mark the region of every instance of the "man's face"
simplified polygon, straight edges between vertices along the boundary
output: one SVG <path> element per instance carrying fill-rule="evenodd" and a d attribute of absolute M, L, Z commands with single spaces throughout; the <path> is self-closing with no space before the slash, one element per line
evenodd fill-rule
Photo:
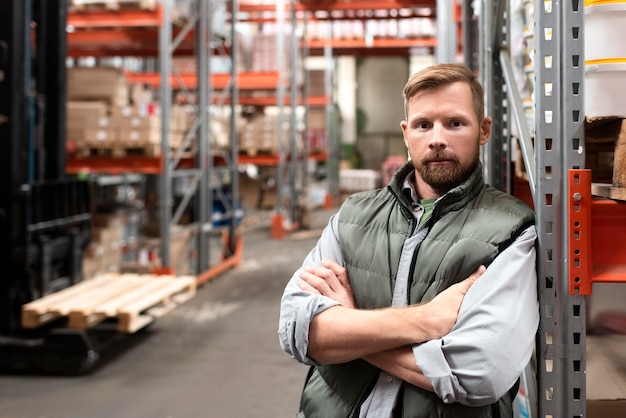
<path fill-rule="evenodd" d="M 479 146 L 488 142 L 492 119 L 486 118 L 479 122 L 473 106 L 471 88 L 465 83 L 457 82 L 443 87 L 419 92 L 407 102 L 407 120 L 401 123 L 405 143 L 416 171 L 416 189 L 421 198 L 432 198 L 441 196 L 454 187 L 466 180 L 473 170 L 479 158 Z"/>

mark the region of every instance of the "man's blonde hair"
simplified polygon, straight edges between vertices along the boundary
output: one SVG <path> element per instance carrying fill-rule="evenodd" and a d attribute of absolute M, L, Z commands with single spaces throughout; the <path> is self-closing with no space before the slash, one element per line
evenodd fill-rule
<path fill-rule="evenodd" d="M 446 63 L 442 64 L 435 64 L 415 73 L 410 77 L 405 86 L 403 92 L 404 99 L 405 119 L 408 119 L 408 103 L 411 98 L 418 93 L 427 90 L 434 89 L 446 86 L 456 82 L 463 82 L 468 84 L 471 88 L 473 105 L 478 121 L 482 121 L 484 117 L 484 91 L 482 86 L 470 69 L 463 65 L 451 63 Z"/>

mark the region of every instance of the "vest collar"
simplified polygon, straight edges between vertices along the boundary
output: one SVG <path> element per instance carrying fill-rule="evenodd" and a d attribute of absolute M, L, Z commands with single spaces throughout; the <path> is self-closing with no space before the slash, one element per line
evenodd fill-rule
<path fill-rule="evenodd" d="M 436 201 L 434 207 L 433 218 L 438 218 L 444 215 L 448 212 L 457 210 L 463 207 L 469 202 L 475 198 L 480 191 L 484 186 L 482 163 L 478 161 L 474 170 L 467 180 L 458 186 L 452 189 Z M 388 188 L 404 205 L 410 208 L 412 203 L 402 192 L 405 179 L 414 171 L 413 163 L 409 160 L 393 176 Z"/>

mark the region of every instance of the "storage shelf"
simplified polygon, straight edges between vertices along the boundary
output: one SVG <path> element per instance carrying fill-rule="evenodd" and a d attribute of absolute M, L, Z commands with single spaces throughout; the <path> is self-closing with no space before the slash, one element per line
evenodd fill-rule
<path fill-rule="evenodd" d="M 158 56 L 159 28 L 164 24 L 161 4 L 155 10 L 131 9 L 113 11 L 101 10 L 74 12 L 68 14 L 68 56 L 77 57 L 135 56 L 140 57 Z M 316 15 L 314 20 L 341 19 L 343 15 L 347 19 L 398 19 L 416 17 L 435 18 L 436 1 L 423 1 L 418 4 L 408 1 L 313 2 L 309 3 L 296 3 L 297 12 L 326 12 L 326 18 Z M 302 45 L 309 48 L 313 54 L 328 46 L 333 48 L 335 54 L 349 53 L 359 55 L 378 53 L 382 55 L 391 54 L 407 54 L 409 49 L 415 47 L 425 47 L 434 48 L 437 42 L 435 37 L 404 39 L 393 38 L 383 39 L 316 39 L 308 40 Z M 243 3 L 239 7 L 244 16 L 265 16 L 256 18 L 252 17 L 239 19 L 239 21 L 275 21 L 275 17 L 266 17 L 277 8 L 273 5 L 255 5 Z M 177 56 L 193 55 L 195 37 L 193 28 L 185 36 L 175 52 Z M 396 11 L 385 16 L 380 16 L 380 11 Z M 180 28 L 174 26 L 172 35 L 176 36 Z"/>
<path fill-rule="evenodd" d="M 353 18 L 360 15 L 369 18 L 379 18 L 375 11 L 383 11 L 396 12 L 403 9 L 404 13 L 401 17 L 428 16 L 434 16 L 436 8 L 436 0 L 423 0 L 418 2 L 409 0 L 392 0 L 386 1 L 378 0 L 364 0 L 360 1 L 322 1 L 296 2 L 296 12 L 308 11 L 329 12 L 328 19 L 335 20 L 344 17 Z M 251 14 L 265 14 L 276 11 L 276 6 L 269 4 L 254 4 L 242 2 L 240 5 L 240 11 Z M 314 17 L 319 20 L 323 18 L 320 14 Z"/>
<path fill-rule="evenodd" d="M 278 99 L 276 96 L 258 97 L 240 97 L 238 99 L 238 103 L 242 105 L 257 106 L 278 106 Z M 310 107 L 325 107 L 329 102 L 329 98 L 326 96 L 309 96 L 306 100 L 306 105 Z M 285 97 L 283 104 L 289 106 L 291 105 L 291 101 L 290 97 Z M 298 97 L 297 105 L 303 105 L 303 97 Z M 224 103 L 231 103 L 227 98 Z"/>
<path fill-rule="evenodd" d="M 332 48 L 335 54 L 357 54 L 374 53 L 379 54 L 392 52 L 396 53 L 401 52 L 406 55 L 411 48 L 417 48 L 421 47 L 434 48 L 437 44 L 437 39 L 433 37 L 428 37 L 424 38 L 408 38 L 404 39 L 398 38 L 376 38 L 368 40 L 362 38 L 350 39 L 314 39 L 306 41 L 306 46 L 313 52 L 320 51 L 328 46 Z"/>
<path fill-rule="evenodd" d="M 77 57 L 92 56 L 96 57 L 119 56 L 156 57 L 159 53 L 159 27 L 128 27 L 98 28 L 89 31 L 83 30 L 67 33 L 68 57 Z M 173 53 L 178 56 L 191 56 L 195 55 L 194 40 L 194 31 L 190 31 L 183 38 L 181 43 Z M 179 33 L 181 29 L 173 29 L 174 37 Z"/>

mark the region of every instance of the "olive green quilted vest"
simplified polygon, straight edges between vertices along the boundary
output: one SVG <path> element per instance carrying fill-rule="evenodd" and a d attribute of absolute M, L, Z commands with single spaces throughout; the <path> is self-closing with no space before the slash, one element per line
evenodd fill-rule
<path fill-rule="evenodd" d="M 409 304 L 426 302 L 447 287 L 466 278 L 481 264 L 487 265 L 527 227 L 534 222 L 534 214 L 531 209 L 515 198 L 483 183 L 482 168 L 479 163 L 470 178 L 438 201 L 429 222 L 430 230 L 412 261 Z M 351 195 L 342 206 L 339 216 L 339 240 L 357 304 L 363 310 L 390 306 L 403 243 L 412 233 L 417 224 L 407 200 L 401 195 L 402 182 L 413 169 L 408 163 L 395 175 L 388 188 Z M 380 370 L 360 359 L 344 364 L 312 367 L 303 392 L 299 417 L 316 418 L 333 418 L 358 417 L 360 405 L 364 401 L 374 385 Z M 492 406 L 470 407 L 458 403 L 444 404 L 438 396 L 404 382 L 401 391 L 403 417 L 420 418 L 444 417 L 473 418 L 493 418 Z M 499 401 L 500 408 L 510 414 L 512 400 L 507 396 Z"/>

